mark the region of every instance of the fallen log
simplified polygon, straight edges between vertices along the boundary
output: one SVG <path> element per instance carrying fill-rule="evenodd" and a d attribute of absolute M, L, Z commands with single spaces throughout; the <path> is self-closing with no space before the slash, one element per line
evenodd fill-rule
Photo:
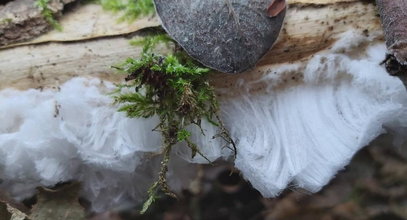
<path fill-rule="evenodd" d="M 220 96 L 222 117 L 233 138 L 237 139 L 237 155 L 234 164 L 251 184 L 266 197 L 274 197 L 287 187 L 300 187 L 312 192 L 320 190 L 339 170 L 344 168 L 356 151 L 367 145 L 380 134 L 390 130 L 399 138 L 398 142 L 403 143 L 407 126 L 407 92 L 398 78 L 389 76 L 380 64 L 385 56 L 385 47 L 379 19 L 376 14 L 375 6 L 372 2 L 360 1 L 297 0 L 289 2 L 289 8 L 282 33 L 273 49 L 261 60 L 256 68 L 239 75 L 216 74 L 212 80 Z M 127 37 L 140 34 L 130 32 L 111 33 L 106 37 L 93 35 L 85 40 L 78 38 L 45 41 L 24 45 L 18 45 L 0 50 L 0 104 L 0 118 L 1 122 L 0 153 L 9 160 L 3 162 L 7 179 L 0 187 L 12 192 L 15 198 L 22 199 L 32 194 L 38 185 L 52 185 L 59 181 L 76 180 L 84 182 L 83 193 L 92 203 L 92 208 L 97 211 L 120 205 L 123 200 L 137 202 L 141 200 L 160 161 L 150 154 L 160 154 L 160 136 L 151 131 L 158 122 L 154 119 L 128 119 L 115 108 L 107 95 L 122 78 L 113 74 L 114 70 L 108 67 L 122 61 L 126 57 L 137 57 L 141 48 L 129 46 Z M 175 161 L 169 169 L 174 178 L 169 180 L 169 185 L 177 190 L 184 187 L 194 173 L 194 167 L 188 162 L 205 163 L 205 159 L 199 156 L 192 159 L 189 149 L 181 146 L 174 151 Z M 211 138 L 216 132 L 204 123 L 205 137 L 195 137 L 196 144 L 208 146 L 199 150 L 211 160 L 232 158 L 230 151 L 222 148 L 223 144 Z M 13 166 L 19 161 L 26 161 L 20 166 Z M 9 145 L 16 146 L 10 150 Z"/>
<path fill-rule="evenodd" d="M 156 19 L 143 19 L 138 23 L 128 28 L 115 28 L 111 21 L 116 22 L 117 17 L 111 16 L 110 23 L 107 27 L 114 27 L 103 32 L 99 28 L 95 28 L 83 38 L 74 33 L 66 35 L 59 34 L 55 31 L 30 42 L 26 45 L 15 45 L 10 48 L 0 49 L 0 89 L 11 87 L 22 89 L 44 87 L 51 86 L 62 83 L 73 76 L 86 76 L 91 75 L 106 76 L 111 74 L 115 71 L 109 67 L 122 61 L 126 57 L 133 57 L 137 56 L 139 49 L 126 43 L 125 35 L 138 30 L 142 27 L 149 27 L 157 25 Z M 234 76 L 221 74 L 217 76 L 224 80 L 215 80 L 219 87 L 226 87 L 235 83 L 237 79 L 255 80 L 262 76 L 261 67 L 277 64 L 288 63 L 307 58 L 318 52 L 329 48 L 339 37 L 343 33 L 350 29 L 365 35 L 370 35 L 376 39 L 381 39 L 381 33 L 380 21 L 376 15 L 375 6 L 371 3 L 367 3 L 355 0 L 349 1 L 333 0 L 329 1 L 325 0 L 317 1 L 294 0 L 289 2 L 289 8 L 284 26 L 278 41 L 270 51 L 258 64 L 258 69 Z M 62 20 L 63 27 L 75 27 L 80 30 L 85 29 L 90 25 L 87 21 L 87 15 L 92 14 L 92 17 L 107 17 L 101 9 L 96 6 L 89 6 L 85 9 L 68 15 Z M 23 56 L 23 60 L 14 58 Z M 99 24 L 104 26 L 104 21 Z"/>

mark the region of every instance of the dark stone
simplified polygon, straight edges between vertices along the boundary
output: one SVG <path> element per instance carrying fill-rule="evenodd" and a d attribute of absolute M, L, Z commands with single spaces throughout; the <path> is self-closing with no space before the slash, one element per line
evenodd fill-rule
<path fill-rule="evenodd" d="M 242 72 L 254 67 L 258 60 L 270 49 L 277 38 L 281 29 L 285 15 L 285 10 L 273 17 L 269 17 L 267 13 L 269 7 L 273 0 L 161 0 L 154 0 L 157 12 L 161 19 L 164 28 L 172 38 L 173 38 L 185 49 L 188 54 L 203 64 L 209 67 L 222 72 L 233 73 Z"/>

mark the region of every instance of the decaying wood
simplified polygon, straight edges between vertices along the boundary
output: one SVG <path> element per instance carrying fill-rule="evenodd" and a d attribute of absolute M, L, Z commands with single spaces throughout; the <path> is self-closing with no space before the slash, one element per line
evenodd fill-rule
<path fill-rule="evenodd" d="M 407 85 L 407 0 L 376 0 L 379 11 L 384 31 L 384 34 L 389 54 L 385 62 L 387 71 L 391 74 L 399 76 L 401 78 L 405 85 Z"/>
<path fill-rule="evenodd" d="M 383 25 L 384 33 L 386 44 L 390 53 L 395 56 L 395 57 L 400 64 L 407 65 L 407 0 L 377 0 L 377 6 L 379 10 L 381 19 Z"/>
<path fill-rule="evenodd" d="M 131 22 L 118 22 L 122 15 L 121 13 L 106 12 L 99 4 L 86 4 L 84 5 L 79 5 L 64 14 L 59 21 L 59 22 L 63 28 L 61 31 L 57 30 L 52 30 L 32 40 L 8 45 L 1 47 L 0 45 L 0 49 L 25 45 L 37 44 L 47 42 L 67 42 L 84 40 L 102 37 L 121 35 L 135 32 L 144 28 L 158 26 L 160 25 L 159 19 L 155 16 L 146 16 Z"/>
<path fill-rule="evenodd" d="M 41 88 L 45 86 L 56 86 L 76 76 L 95 76 L 114 81 L 123 77 L 112 73 L 115 71 L 109 66 L 119 63 L 127 58 L 140 53 L 142 49 L 129 45 L 128 39 L 120 37 L 109 39 L 101 39 L 83 42 L 69 43 L 54 43 L 17 47 L 0 51 L 0 89 L 11 87 L 20 89 L 35 88 Z"/>
<path fill-rule="evenodd" d="M 139 54 L 140 49 L 129 45 L 128 40 L 119 34 L 115 37 L 91 39 L 85 41 L 44 43 L 37 45 L 26 45 L 0 50 L 0 89 L 12 87 L 22 89 L 54 86 L 76 76 L 82 76 L 97 75 L 114 80 L 113 70 L 110 66 L 119 62 L 125 58 Z M 236 83 L 240 79 L 255 80 L 263 75 L 262 69 L 271 65 L 292 62 L 302 59 L 306 59 L 311 55 L 330 47 L 340 35 L 351 29 L 369 35 L 377 35 L 380 39 L 381 33 L 380 21 L 376 15 L 374 4 L 363 1 L 342 1 L 338 0 L 324 1 L 302 0 L 290 1 L 284 28 L 275 46 L 260 62 L 255 70 L 235 76 L 220 74 L 221 80 L 216 80 L 219 87 L 228 87 Z"/>
<path fill-rule="evenodd" d="M 46 20 L 41 13 L 40 9 L 35 5 L 35 1 L 31 0 L 15 0 L 10 2 L 0 9 L 0 46 L 22 41 L 28 40 L 38 36 L 52 28 L 50 24 Z M 53 11 L 56 14 L 60 13 L 63 9 L 64 5 L 76 0 L 52 0 L 49 4 L 49 9 Z"/>

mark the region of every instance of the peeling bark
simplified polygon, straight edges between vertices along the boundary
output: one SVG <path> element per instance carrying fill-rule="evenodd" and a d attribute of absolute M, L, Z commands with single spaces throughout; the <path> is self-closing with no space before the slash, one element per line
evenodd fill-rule
<path fill-rule="evenodd" d="M 79 4 L 65 13 L 59 20 L 60 25 L 63 27 L 63 30 L 53 30 L 46 33 L 29 41 L 25 41 L 17 43 L 9 44 L 5 46 L 0 46 L 0 49 L 15 47 L 25 45 L 30 45 L 48 42 L 66 42 L 83 41 L 91 39 L 122 35 L 133 33 L 141 29 L 151 27 L 159 26 L 160 24 L 159 19 L 155 16 L 150 16 L 142 17 L 130 23 L 126 22 L 117 22 L 123 15 L 120 13 L 107 12 L 98 4 L 87 4 L 83 5 Z"/>
<path fill-rule="evenodd" d="M 16 0 L 10 2 L 0 9 L 0 46 L 22 41 L 29 40 L 37 36 L 50 30 L 51 26 L 42 15 L 40 10 L 35 6 L 35 1 L 31 0 Z M 76 0 L 52 0 L 49 5 L 50 9 L 56 14 L 60 14 L 65 4 L 75 1 Z"/>
<path fill-rule="evenodd" d="M 376 0 L 379 11 L 384 31 L 384 34 L 389 54 L 384 62 L 387 70 L 391 75 L 395 75 L 401 78 L 405 85 L 407 85 L 407 0 Z"/>
<path fill-rule="evenodd" d="M 388 48 L 390 53 L 395 56 L 395 57 L 400 64 L 407 65 L 407 1 L 403 0 L 377 0 L 377 5 L 380 13 L 383 26 L 384 30 L 384 35 L 386 40 L 386 44 Z"/>

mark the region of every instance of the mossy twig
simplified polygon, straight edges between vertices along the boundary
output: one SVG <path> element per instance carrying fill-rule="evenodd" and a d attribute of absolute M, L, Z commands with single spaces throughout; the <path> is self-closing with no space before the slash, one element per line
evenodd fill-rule
<path fill-rule="evenodd" d="M 210 69 L 201 66 L 178 48 L 174 53 L 165 56 L 153 54 L 152 50 L 158 43 L 177 44 L 165 34 L 158 34 L 144 39 L 130 42 L 136 45 L 145 45 L 140 59 L 128 59 L 123 64 L 114 67 L 127 75 L 125 84 L 118 85 L 117 89 L 114 94 L 115 102 L 120 105 L 119 111 L 126 112 L 128 117 L 140 117 L 147 118 L 158 115 L 160 122 L 154 130 L 160 132 L 163 138 L 163 157 L 158 179 L 152 186 L 148 192 L 149 196 L 140 212 L 144 213 L 157 197 L 157 193 L 161 191 L 172 197 L 176 197 L 167 184 L 166 176 L 170 159 L 171 151 L 177 143 L 183 143 L 192 150 L 192 158 L 198 154 L 211 163 L 209 159 L 201 152 L 199 147 L 191 140 L 191 133 L 187 128 L 191 126 L 199 126 L 202 135 L 206 135 L 201 126 L 201 120 L 207 120 L 213 126 L 218 127 L 219 133 L 214 138 L 221 137 L 236 154 L 235 144 L 218 115 L 219 107 L 214 90 L 209 83 Z M 123 92 L 124 87 L 128 90 L 135 92 Z"/>

